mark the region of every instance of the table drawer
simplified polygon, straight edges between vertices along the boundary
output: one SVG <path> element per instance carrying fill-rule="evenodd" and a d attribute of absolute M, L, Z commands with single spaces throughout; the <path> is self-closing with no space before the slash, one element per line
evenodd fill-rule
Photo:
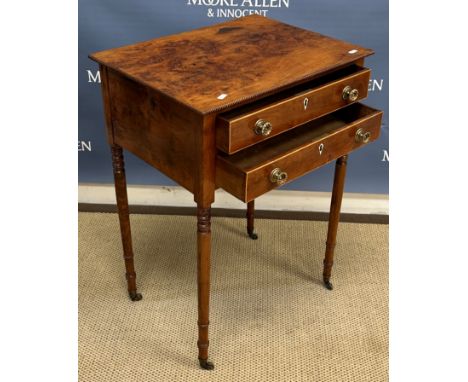
<path fill-rule="evenodd" d="M 382 116 L 382 112 L 357 103 L 303 125 L 282 135 L 254 146 L 234 155 L 218 154 L 216 168 L 216 184 L 244 202 L 250 201 L 272 189 L 297 178 L 370 142 L 375 140 L 379 137 Z"/>
<path fill-rule="evenodd" d="M 349 104 L 367 97 L 370 74 L 370 69 L 353 65 L 314 81 L 304 84 L 297 88 L 248 106 L 218 116 L 217 123 L 217 147 L 222 151 L 229 154 L 233 153 L 279 134 L 285 131 L 346 106 Z"/>

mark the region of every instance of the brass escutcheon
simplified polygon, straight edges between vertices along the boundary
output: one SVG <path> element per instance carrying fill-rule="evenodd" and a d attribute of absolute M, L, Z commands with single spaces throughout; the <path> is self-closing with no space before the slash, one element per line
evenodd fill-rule
<path fill-rule="evenodd" d="M 303 100 L 304 110 L 306 110 L 308 108 L 309 100 L 307 97 Z"/>
<path fill-rule="evenodd" d="M 371 132 L 367 131 L 366 133 L 363 128 L 360 128 L 356 131 L 355 136 L 355 141 L 361 143 L 368 143 L 370 139 L 371 135 Z"/>
<path fill-rule="evenodd" d="M 285 183 L 287 181 L 288 177 L 287 173 L 282 171 L 280 168 L 276 168 L 270 172 L 270 181 L 279 185 L 281 185 Z"/>
<path fill-rule="evenodd" d="M 254 130 L 255 134 L 264 136 L 268 136 L 271 132 L 272 131 L 272 127 L 271 123 L 265 120 L 261 119 L 260 119 L 256 122 Z"/>
<path fill-rule="evenodd" d="M 346 86 L 343 90 L 342 94 L 342 98 L 345 100 L 349 100 L 349 101 L 353 102 L 357 100 L 359 96 L 359 91 L 356 89 L 352 89 L 352 87 L 350 86 Z"/>

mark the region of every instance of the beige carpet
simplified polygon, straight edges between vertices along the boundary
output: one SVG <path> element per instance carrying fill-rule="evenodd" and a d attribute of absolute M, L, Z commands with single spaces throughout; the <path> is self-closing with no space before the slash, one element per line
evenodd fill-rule
<path fill-rule="evenodd" d="M 144 300 L 133 303 L 127 298 L 117 214 L 79 213 L 79 381 L 84 382 L 234 381 L 238 382 L 275 381 L 388 381 L 388 225 L 342 223 L 339 228 L 332 281 L 336 289 L 330 292 L 321 285 L 322 259 L 326 234 L 326 222 L 257 220 L 256 227 L 260 239 L 254 241 L 246 237 L 244 219 L 212 218 L 212 283 L 210 339 L 210 357 L 215 363 L 215 371 L 200 370 L 197 362 L 196 261 L 195 249 L 196 225 L 194 217 L 139 215 L 131 216 L 138 285 Z"/>

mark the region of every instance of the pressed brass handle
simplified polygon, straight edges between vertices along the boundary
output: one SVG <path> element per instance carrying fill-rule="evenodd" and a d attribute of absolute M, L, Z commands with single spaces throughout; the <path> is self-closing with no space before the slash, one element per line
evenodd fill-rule
<path fill-rule="evenodd" d="M 272 124 L 266 120 L 260 119 L 256 122 L 254 130 L 255 134 L 264 136 L 268 136 L 271 133 L 272 129 Z"/>
<path fill-rule="evenodd" d="M 287 181 L 288 177 L 287 173 L 283 171 L 279 168 L 275 168 L 270 174 L 270 180 L 272 183 L 276 183 L 279 185 L 283 184 Z"/>
<path fill-rule="evenodd" d="M 359 92 L 357 89 L 353 89 L 351 86 L 347 86 L 343 89 L 342 96 L 344 100 L 347 100 L 353 102 L 357 100 L 359 96 Z"/>
<path fill-rule="evenodd" d="M 371 132 L 367 131 L 367 132 L 363 130 L 365 129 L 359 128 L 356 132 L 355 137 L 355 141 L 361 143 L 368 143 L 370 139 L 371 135 Z"/>

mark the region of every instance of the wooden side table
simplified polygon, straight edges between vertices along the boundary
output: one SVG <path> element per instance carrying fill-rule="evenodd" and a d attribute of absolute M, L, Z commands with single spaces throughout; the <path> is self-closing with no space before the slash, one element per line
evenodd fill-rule
<path fill-rule="evenodd" d="M 214 201 L 216 188 L 222 188 L 247 204 L 247 232 L 252 239 L 257 239 L 254 229 L 254 199 L 335 159 L 336 165 L 322 279 L 326 287 L 332 289 L 330 280 L 348 153 L 378 138 L 383 113 L 356 102 L 366 97 L 370 70 L 364 67 L 364 58 L 373 53 L 371 50 L 260 16 L 250 16 L 244 18 L 191 31 L 92 54 L 90 58 L 99 62 L 108 141 L 111 147 L 115 184 L 129 295 L 133 301 L 141 300 L 142 295 L 137 292 L 122 148 L 130 151 L 193 193 L 197 208 L 198 340 L 199 362 L 203 369 L 214 369 L 213 363 L 208 360 L 208 344 L 211 236 L 210 229 L 210 207 Z"/>

